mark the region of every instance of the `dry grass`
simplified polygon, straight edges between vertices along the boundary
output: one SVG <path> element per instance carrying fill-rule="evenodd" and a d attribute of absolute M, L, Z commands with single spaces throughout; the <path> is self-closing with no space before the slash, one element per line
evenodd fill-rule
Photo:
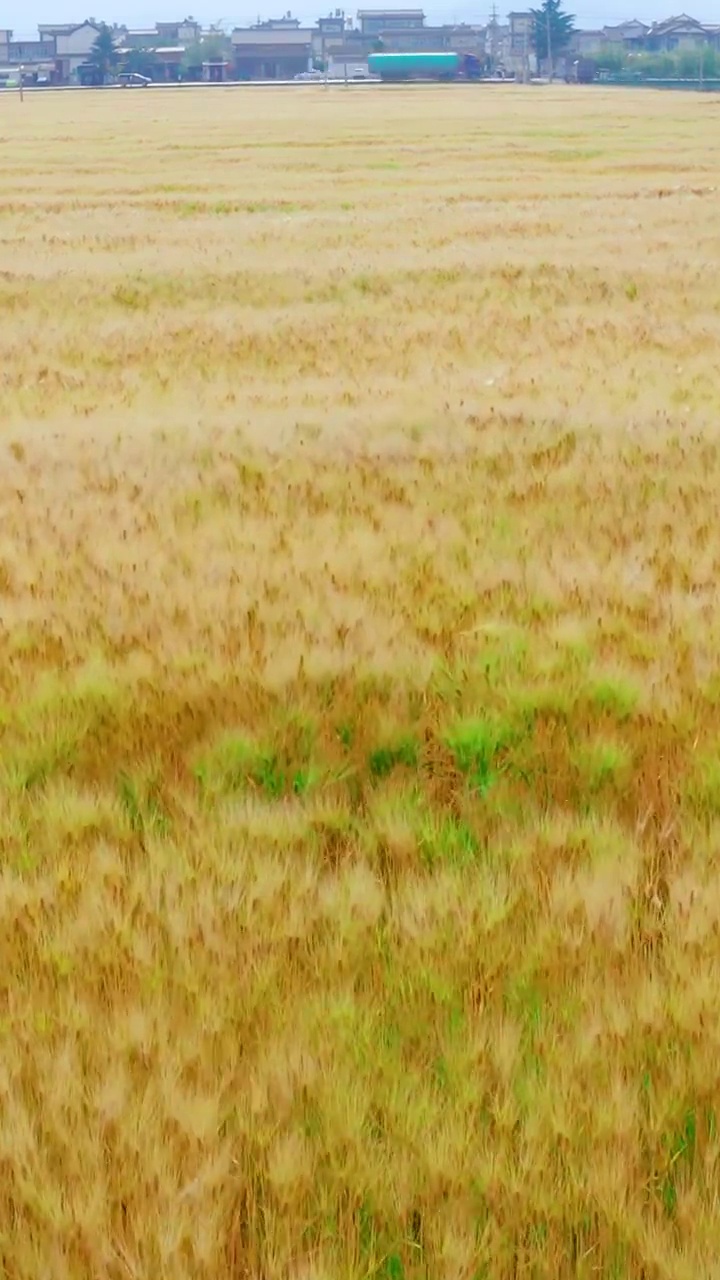
<path fill-rule="evenodd" d="M 552 89 L 349 91 L 35 95 L 3 101 L 0 183 L 0 1027 L 0 1263 L 6 1277 L 296 1280 L 499 1280 L 519 1276 L 694 1280 L 720 1274 L 717 991 L 720 980 L 720 535 L 718 531 L 720 274 L 717 257 L 718 101 L 708 97 Z"/>

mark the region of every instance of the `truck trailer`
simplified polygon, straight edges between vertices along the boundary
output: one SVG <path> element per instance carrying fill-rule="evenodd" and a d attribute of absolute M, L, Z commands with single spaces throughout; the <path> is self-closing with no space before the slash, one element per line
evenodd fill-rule
<path fill-rule="evenodd" d="M 370 74 L 379 76 L 383 81 L 437 80 L 479 79 L 481 74 L 480 60 L 473 55 L 451 52 L 423 53 L 372 53 L 368 59 L 368 67 Z"/>

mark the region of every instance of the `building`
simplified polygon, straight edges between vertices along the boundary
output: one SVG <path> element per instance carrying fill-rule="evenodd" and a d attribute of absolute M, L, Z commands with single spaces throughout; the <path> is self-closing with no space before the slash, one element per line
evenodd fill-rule
<path fill-rule="evenodd" d="M 514 11 L 508 14 L 509 31 L 501 56 L 502 65 L 506 71 L 520 78 L 525 78 L 536 70 L 536 61 L 533 44 L 533 16 L 531 11 Z"/>
<path fill-rule="evenodd" d="M 470 53 L 476 56 L 485 56 L 487 52 L 488 29 L 482 25 L 466 24 L 459 24 L 438 29 L 445 31 L 452 51 L 460 53 Z"/>
<path fill-rule="evenodd" d="M 34 40 L 11 41 L 6 45 L 7 60 L 10 64 L 17 65 L 31 66 L 38 63 L 54 63 L 56 52 L 56 46 L 53 40 L 42 39 Z"/>
<path fill-rule="evenodd" d="M 650 27 L 636 19 L 619 24 L 606 26 L 599 30 L 575 31 L 569 50 L 580 57 L 594 58 L 610 50 L 631 55 L 642 53 L 672 54 L 678 52 L 696 51 L 706 47 L 720 48 L 720 29 L 715 26 L 704 24 L 686 14 L 653 23 Z"/>
<path fill-rule="evenodd" d="M 484 55 L 485 41 L 484 32 L 477 28 L 443 25 L 415 27 L 391 30 L 379 37 L 384 51 L 391 52 L 435 52 L 452 51 L 477 53 L 481 51 Z"/>
<path fill-rule="evenodd" d="M 603 28 L 596 30 L 581 30 L 574 32 L 572 39 L 567 52 L 580 58 L 590 58 L 600 53 L 608 47 L 608 40 Z"/>
<path fill-rule="evenodd" d="M 202 34 L 201 24 L 196 21 L 191 16 L 179 22 L 156 22 L 156 28 L 158 44 L 167 46 L 181 44 L 188 45 L 199 41 Z"/>
<path fill-rule="evenodd" d="M 100 32 L 100 25 L 87 21 L 69 31 L 57 35 L 55 41 L 55 63 L 61 81 L 69 81 L 88 57 Z"/>
<path fill-rule="evenodd" d="M 214 58 L 203 61 L 202 66 L 202 80 L 206 83 L 222 83 L 229 79 L 232 71 L 232 62 L 223 58 Z"/>
<path fill-rule="evenodd" d="M 510 55 L 516 57 L 523 57 L 532 45 L 533 29 L 533 14 L 529 11 L 514 11 L 508 14 L 510 31 Z"/>
<path fill-rule="evenodd" d="M 301 24 L 299 19 L 293 17 L 289 10 L 285 15 L 279 18 L 261 21 L 254 25 L 257 29 L 268 30 L 288 30 L 299 29 Z"/>
<path fill-rule="evenodd" d="M 505 66 L 510 54 L 510 24 L 501 24 L 495 19 L 489 23 L 486 35 L 486 47 L 492 67 L 498 66 Z"/>
<path fill-rule="evenodd" d="M 344 13 L 340 10 L 336 10 L 334 14 L 319 19 L 312 33 L 312 45 L 313 59 L 324 66 L 330 63 L 334 55 L 344 48 L 346 40 L 346 32 L 348 25 Z M 348 29 L 347 34 L 351 34 Z"/>
<path fill-rule="evenodd" d="M 76 77 L 79 67 L 85 63 L 99 33 L 101 27 L 92 20 L 79 24 L 38 24 L 38 39 L 26 39 L 14 40 L 12 31 L 4 29 L 0 32 L 0 63 L 9 67 L 23 67 L 27 78 L 57 82 L 66 82 Z"/>
<path fill-rule="evenodd" d="M 671 53 L 697 49 L 715 44 L 715 37 L 712 31 L 695 19 L 684 14 L 654 24 L 647 30 L 643 42 L 643 49 L 649 52 Z"/>
<path fill-rule="evenodd" d="M 63 82 L 67 82 L 74 78 L 80 66 L 86 62 L 100 32 L 100 25 L 92 18 L 80 24 L 38 24 L 40 42 L 49 44 L 54 42 L 54 60 L 57 77 Z"/>
<path fill-rule="evenodd" d="M 340 10 L 336 10 L 334 14 L 319 18 L 316 25 L 318 33 L 327 37 L 344 36 L 347 24 L 344 12 Z"/>
<path fill-rule="evenodd" d="M 153 50 L 159 42 L 159 38 L 157 30 L 154 26 L 153 28 L 137 28 L 125 29 L 122 37 L 123 49 L 128 50 Z"/>
<path fill-rule="evenodd" d="M 0 32 L 0 61 L 11 65 L 30 64 L 43 60 L 54 59 L 55 53 L 55 40 L 45 38 L 20 40 L 13 40 L 13 30 L 3 28 Z"/>
<path fill-rule="evenodd" d="M 606 26 L 602 29 L 605 37 L 605 47 L 620 48 L 627 52 L 637 52 L 641 48 L 646 35 L 649 29 L 648 25 L 636 19 L 632 19 L 621 24 Z"/>
<path fill-rule="evenodd" d="M 486 52 L 486 35 L 484 27 L 471 24 L 446 24 L 427 27 L 423 10 L 402 10 L 362 10 L 358 12 L 359 31 L 354 34 L 363 42 L 362 56 L 366 58 L 368 54 L 380 48 L 388 52 L 438 52 L 449 51 L 469 53 L 484 59 Z M 338 59 L 345 50 L 337 49 L 334 56 Z M 346 54 L 352 55 L 349 48 Z"/>
<path fill-rule="evenodd" d="M 139 50 L 155 50 L 159 47 L 186 46 L 197 43 L 202 38 L 202 29 L 200 24 L 191 17 L 177 22 L 157 22 L 153 28 L 121 28 L 123 48 Z"/>
<path fill-rule="evenodd" d="M 364 37 L 359 30 L 348 29 L 340 42 L 333 41 L 327 51 L 327 68 L 329 77 L 336 79 L 350 78 L 360 70 L 366 75 L 368 71 L 368 57 L 376 49 L 376 40 L 372 37 Z"/>
<path fill-rule="evenodd" d="M 363 36 L 372 36 L 381 37 L 401 31 L 416 30 L 425 26 L 425 13 L 421 10 L 406 9 L 408 10 L 359 10 L 357 15 L 360 29 Z"/>
<path fill-rule="evenodd" d="M 160 21 L 150 28 L 112 27 L 122 67 L 140 70 L 158 80 L 176 80 L 182 76 L 210 82 L 236 78 L 244 80 L 289 80 L 315 66 L 325 68 L 332 77 L 352 76 L 359 68 L 367 68 L 369 55 L 378 50 L 401 53 L 452 52 L 467 54 L 524 79 L 536 72 L 532 11 L 512 11 L 502 26 L 494 16 L 487 27 L 470 23 L 427 26 L 423 9 L 359 9 L 356 27 L 343 9 L 332 10 L 311 29 L 289 12 L 246 28 L 235 28 L 230 38 L 212 28 L 206 33 L 192 16 L 174 21 Z M 13 79 L 21 65 L 27 77 L 45 82 L 92 81 L 90 55 L 102 25 L 92 17 L 80 23 L 39 23 L 37 39 L 14 39 L 12 29 L 0 29 L 0 73 Z M 628 54 L 642 53 L 673 54 L 720 47 L 720 25 L 705 24 L 685 13 L 648 25 L 635 19 L 597 29 L 576 31 L 569 46 L 555 62 L 560 75 L 563 59 L 598 59 L 610 50 Z"/>
<path fill-rule="evenodd" d="M 152 79 L 158 81 L 176 81 L 180 78 L 181 66 L 186 53 L 185 45 L 173 45 L 165 46 L 159 45 L 152 51 L 153 65 L 153 72 Z"/>
<path fill-rule="evenodd" d="M 351 49 L 340 49 L 330 54 L 328 59 L 327 68 L 328 78 L 335 80 L 350 79 L 360 71 L 363 75 L 369 75 L 368 53 L 358 53 Z"/>
<path fill-rule="evenodd" d="M 43 83 L 47 84 L 58 83 L 61 78 L 60 72 L 56 65 L 55 42 L 45 40 L 31 40 L 11 41 L 0 48 L 0 63 L 4 63 L 9 68 L 22 69 L 22 76 L 24 83 Z"/>
<path fill-rule="evenodd" d="M 231 34 L 233 68 L 236 78 L 242 80 L 274 80 L 292 79 L 298 74 L 311 69 L 313 57 L 313 33 L 311 29 L 293 25 L 275 25 L 267 23 L 251 28 L 236 28 Z"/>
<path fill-rule="evenodd" d="M 118 51 L 123 69 L 138 71 L 156 81 L 176 81 L 182 79 L 212 82 L 232 79 L 232 48 L 230 38 L 213 26 L 206 31 L 191 17 L 180 22 L 159 22 L 152 28 L 122 28 Z"/>

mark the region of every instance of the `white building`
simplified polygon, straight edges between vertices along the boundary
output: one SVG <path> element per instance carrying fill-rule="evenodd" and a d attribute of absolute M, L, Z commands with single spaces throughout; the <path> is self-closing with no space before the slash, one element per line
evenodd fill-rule
<path fill-rule="evenodd" d="M 71 79 L 79 66 L 86 62 L 100 31 L 100 26 L 91 19 L 80 24 L 39 24 L 38 29 L 41 40 L 55 39 L 55 58 L 58 71 L 63 81 Z"/>

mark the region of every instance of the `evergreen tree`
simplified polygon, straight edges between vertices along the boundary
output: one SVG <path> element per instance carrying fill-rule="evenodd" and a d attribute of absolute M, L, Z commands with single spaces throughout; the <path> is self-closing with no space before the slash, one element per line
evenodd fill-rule
<path fill-rule="evenodd" d="M 560 0 L 544 0 L 540 9 L 531 9 L 532 21 L 531 40 L 532 46 L 539 62 L 549 62 L 549 72 L 552 77 L 553 60 L 566 49 L 574 32 L 574 15 L 565 13 L 562 9 Z"/>
<path fill-rule="evenodd" d="M 104 22 L 99 29 L 98 35 L 91 49 L 88 60 L 96 68 L 101 82 L 105 80 L 109 73 L 114 70 L 118 62 L 118 55 L 112 30 Z"/>

